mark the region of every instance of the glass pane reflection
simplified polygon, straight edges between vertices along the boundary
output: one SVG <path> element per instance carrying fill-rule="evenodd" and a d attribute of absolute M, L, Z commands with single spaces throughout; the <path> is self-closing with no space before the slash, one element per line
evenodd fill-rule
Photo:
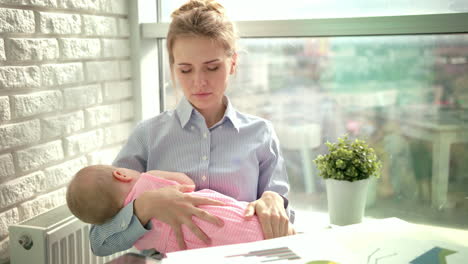
<path fill-rule="evenodd" d="M 279 136 L 291 183 L 291 200 L 296 208 L 326 211 L 326 199 L 324 182 L 319 178 L 312 160 L 319 154 L 326 152 L 325 141 L 335 141 L 337 137 L 345 133 L 352 137 L 367 139 L 385 163 L 381 178 L 373 183 L 369 191 L 367 217 L 397 217 L 410 221 L 446 226 L 468 228 L 468 209 L 468 115 L 468 35 L 454 35 L 441 35 L 266 39 L 243 39 L 238 72 L 231 80 L 229 95 L 237 109 L 271 120 Z M 176 101 L 166 65 L 166 77 L 167 108 L 173 107 Z"/>

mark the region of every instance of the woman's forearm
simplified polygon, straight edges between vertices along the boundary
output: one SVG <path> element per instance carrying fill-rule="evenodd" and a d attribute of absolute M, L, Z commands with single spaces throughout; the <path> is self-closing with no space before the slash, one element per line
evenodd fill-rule
<path fill-rule="evenodd" d="M 122 209 L 117 215 L 102 225 L 92 225 L 90 231 L 89 237 L 90 241 L 90 245 L 93 253 L 98 256 L 106 256 L 131 248 L 138 238 L 145 234 L 148 230 L 142 225 L 137 217 L 133 213 L 133 203 L 130 203 Z"/>

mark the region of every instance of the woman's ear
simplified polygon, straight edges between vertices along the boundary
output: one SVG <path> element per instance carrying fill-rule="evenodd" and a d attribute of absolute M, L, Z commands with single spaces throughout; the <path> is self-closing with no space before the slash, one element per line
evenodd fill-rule
<path fill-rule="evenodd" d="M 237 53 L 235 52 L 232 56 L 232 60 L 231 65 L 230 74 L 234 74 L 236 72 L 237 64 Z"/>
<path fill-rule="evenodd" d="M 113 177 L 117 180 L 123 182 L 130 182 L 132 181 L 132 177 L 129 175 L 125 174 L 125 172 L 123 170 L 117 169 L 113 171 Z"/>

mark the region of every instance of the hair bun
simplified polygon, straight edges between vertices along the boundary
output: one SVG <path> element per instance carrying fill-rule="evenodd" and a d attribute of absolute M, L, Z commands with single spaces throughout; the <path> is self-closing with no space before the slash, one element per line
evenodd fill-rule
<path fill-rule="evenodd" d="M 221 15 L 224 15 L 225 11 L 225 9 L 221 4 L 214 0 L 190 0 L 172 13 L 171 16 L 173 18 L 175 17 L 191 11 L 197 9 L 200 11 L 212 11 L 216 12 Z"/>

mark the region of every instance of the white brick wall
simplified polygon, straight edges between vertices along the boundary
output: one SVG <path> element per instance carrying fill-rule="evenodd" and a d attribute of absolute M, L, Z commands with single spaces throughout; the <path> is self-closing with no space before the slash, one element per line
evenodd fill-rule
<path fill-rule="evenodd" d="M 132 74 L 131 71 L 131 62 L 129 61 L 120 61 L 120 66 L 121 76 L 125 78 L 130 78 Z"/>
<path fill-rule="evenodd" d="M 74 112 L 50 117 L 46 117 L 41 120 L 42 137 L 45 139 L 53 138 L 64 135 L 68 135 L 71 133 L 79 131 L 84 128 L 84 116 L 83 111 Z"/>
<path fill-rule="evenodd" d="M 12 9 L 2 8 L 0 11 L 0 32 L 6 32 L 29 33 L 35 33 L 35 26 L 34 15 L 33 11 L 29 10 Z"/>
<path fill-rule="evenodd" d="M 17 223 L 65 203 L 66 186 L 75 173 L 83 167 L 92 164 L 110 164 L 133 127 L 133 99 L 129 22 L 127 0 L 0 0 L 0 263 L 8 262 L 9 256 L 8 225 Z"/>
<path fill-rule="evenodd" d="M 90 106 L 100 103 L 102 103 L 102 93 L 100 84 L 89 85 L 80 87 L 76 87 L 64 89 L 64 96 L 65 108 L 68 109 L 84 108 Z"/>
<path fill-rule="evenodd" d="M 62 160 L 64 159 L 64 155 L 61 140 L 50 142 L 40 145 L 36 145 L 32 147 L 22 150 L 18 151 L 15 153 L 18 159 L 18 168 L 23 172 L 29 171 L 35 169 L 37 169 L 46 164 Z"/>
<path fill-rule="evenodd" d="M 0 126 L 0 151 L 6 150 L 11 148 L 38 142 L 40 138 L 40 125 L 39 120 L 29 120 L 29 121 L 10 124 Z"/>
<path fill-rule="evenodd" d="M 62 50 L 62 59 L 80 59 L 87 58 L 91 59 L 92 58 L 99 57 L 101 53 L 101 47 L 99 39 L 87 39 L 68 38 L 60 39 L 59 40 Z"/>
<path fill-rule="evenodd" d="M 81 34 L 81 17 L 76 14 L 67 14 L 53 13 L 39 12 L 40 24 L 40 32 L 47 34 Z"/>
<path fill-rule="evenodd" d="M 69 84 L 73 84 L 83 82 L 84 76 L 83 65 L 80 63 L 64 63 L 60 64 L 49 64 L 41 66 L 42 77 L 42 81 L 43 85 L 50 86 L 62 85 Z"/>
<path fill-rule="evenodd" d="M 2 61 L 6 60 L 5 52 L 4 47 L 4 40 L 2 39 L 0 39 L 0 61 Z"/>
<path fill-rule="evenodd" d="M 129 81 L 125 81 L 123 82 L 109 82 L 104 85 L 104 90 L 103 95 L 106 100 L 115 100 L 124 99 L 129 97 L 132 95 L 132 91 L 131 82 Z"/>
<path fill-rule="evenodd" d="M 13 160 L 13 157 L 11 153 L 6 153 L 8 154 L 1 155 L 0 158 L 0 181 L 2 181 L 2 178 L 6 178 L 10 176 L 14 175 L 15 172 Z"/>
<path fill-rule="evenodd" d="M 95 81 L 116 80 L 120 78 L 119 62 L 115 61 L 102 61 L 96 62 L 92 61 L 94 62 L 87 62 L 86 65 L 86 73 L 88 81 Z"/>
<path fill-rule="evenodd" d="M 87 165 L 87 161 L 85 157 L 79 157 L 81 158 L 74 159 L 58 165 L 45 169 L 46 186 L 51 187 L 58 187 L 63 185 L 69 182 L 75 172 Z"/>
<path fill-rule="evenodd" d="M 11 116 L 9 102 L 9 98 L 6 96 L 1 96 L 0 99 L 0 121 L 10 120 Z"/>
<path fill-rule="evenodd" d="M 9 240 L 10 239 L 6 238 L 2 241 L 0 239 L 0 263 L 8 263 L 9 259 L 9 251 L 8 253 L 9 247 Z"/>
<path fill-rule="evenodd" d="M 5 238 L 8 234 L 8 226 L 15 223 L 19 221 L 19 217 L 18 210 L 17 208 L 13 208 L 13 209 L 0 213 L 0 239 L 1 239 Z"/>
<path fill-rule="evenodd" d="M 85 15 L 83 18 L 84 29 L 84 33 L 89 36 L 117 36 L 117 22 L 116 18 L 111 17 L 93 16 L 89 15 Z"/>
<path fill-rule="evenodd" d="M 103 130 L 99 129 L 88 132 L 68 137 L 65 140 L 65 147 L 67 156 L 74 156 L 78 154 L 82 154 L 90 152 L 98 149 L 103 146 L 104 139 Z"/>
<path fill-rule="evenodd" d="M 124 19 L 120 18 L 118 20 L 119 32 L 119 36 L 123 37 L 127 37 L 130 36 L 129 26 L 129 22 L 128 19 Z"/>
<path fill-rule="evenodd" d="M 59 6 L 64 8 L 71 9 L 76 9 L 87 10 L 96 11 L 100 10 L 100 1 L 98 0 L 57 0 L 58 3 L 59 1 Z"/>
<path fill-rule="evenodd" d="M 89 108 L 85 111 L 86 123 L 88 127 L 95 127 L 101 124 L 115 123 L 115 122 L 120 120 L 120 104 L 114 104 L 112 105 L 102 105 L 90 108 Z"/>
<path fill-rule="evenodd" d="M 0 0 L 0 3 L 6 4 L 10 4 L 16 6 L 23 6 L 25 5 L 33 7 L 49 7 L 54 8 L 58 7 L 58 1 L 62 1 L 60 0 Z M 33 9 L 35 8 L 30 8 Z"/>
<path fill-rule="evenodd" d="M 133 127 L 131 123 L 122 123 L 104 128 L 104 140 L 105 144 L 112 144 L 118 142 L 120 142 L 126 140 L 127 136 L 131 131 Z"/>
<path fill-rule="evenodd" d="M 43 113 L 54 112 L 62 109 L 62 95 L 60 91 L 45 91 L 39 92 L 26 94 L 16 95 L 11 96 L 12 110 L 16 117 L 24 117 L 31 116 Z"/>
<path fill-rule="evenodd" d="M 130 47 L 129 42 L 125 40 L 115 39 L 104 39 L 102 41 L 103 55 L 106 57 L 128 57 L 130 54 Z"/>
<path fill-rule="evenodd" d="M 40 68 L 37 66 L 0 66 L 0 92 L 2 89 L 23 88 L 33 88 L 40 87 L 41 83 L 40 82 Z"/>
<path fill-rule="evenodd" d="M 59 48 L 57 39 L 49 38 L 40 38 L 36 39 L 28 38 L 12 38 L 7 40 L 6 47 L 7 45 L 6 54 L 8 60 L 17 61 L 44 60 L 49 60 L 58 59 L 59 55 Z"/>
<path fill-rule="evenodd" d="M 65 196 L 66 188 L 64 188 L 39 196 L 33 200 L 21 204 L 18 208 L 19 215 L 19 219 L 23 220 L 28 219 L 34 216 L 56 207 L 65 203 Z"/>
<path fill-rule="evenodd" d="M 38 171 L 28 175 L 9 181 L 5 183 L 0 186 L 0 207 L 4 208 L 12 205 L 17 204 L 26 200 L 45 189 L 44 183 L 45 179 L 44 173 L 42 171 Z"/>
<path fill-rule="evenodd" d="M 118 153 L 120 149 L 120 147 L 112 147 L 114 148 L 103 149 L 93 152 L 89 154 L 88 155 L 89 164 L 111 164 L 114 158 Z"/>

